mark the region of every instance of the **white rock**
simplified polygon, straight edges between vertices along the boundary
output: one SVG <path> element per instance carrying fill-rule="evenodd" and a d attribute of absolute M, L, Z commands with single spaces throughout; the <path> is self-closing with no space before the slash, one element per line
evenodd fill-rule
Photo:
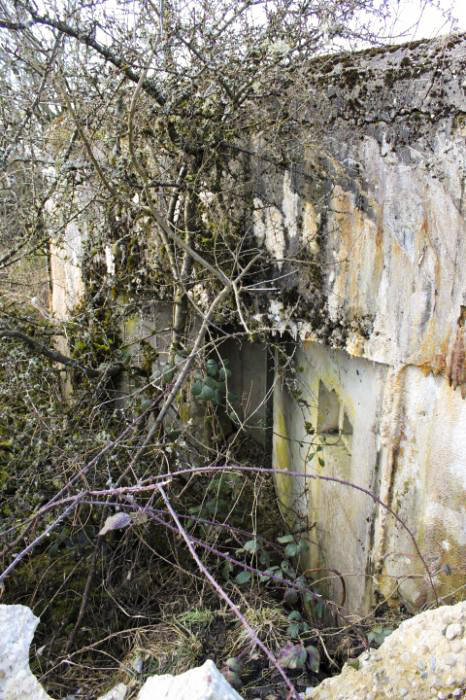
<path fill-rule="evenodd" d="M 39 620 L 28 607 L 20 605 L 0 605 L 0 700 L 51 700 L 31 671 L 29 665 L 29 648 Z"/>
<path fill-rule="evenodd" d="M 463 621 L 466 617 L 466 601 L 453 606 L 446 606 L 422 613 L 402 623 L 399 628 L 387 637 L 377 652 L 370 652 L 370 659 L 365 651 L 359 658 L 359 671 L 346 664 L 340 675 L 323 681 L 318 687 L 306 690 L 305 698 L 315 700 L 367 700 L 371 697 L 375 700 L 400 698 L 431 699 L 441 700 L 450 697 L 462 697 L 466 678 L 466 666 L 461 639 L 464 633 Z M 376 681 L 383 676 L 385 683 L 377 685 Z M 427 643 L 419 646 L 419 638 Z M 449 626 L 445 629 L 446 619 Z"/>
<path fill-rule="evenodd" d="M 190 670 L 178 676 L 173 676 L 169 674 L 149 677 L 138 694 L 137 700 L 242 700 L 240 695 L 233 689 L 218 670 L 213 661 L 207 660 L 203 666 Z"/>
<path fill-rule="evenodd" d="M 105 694 L 96 699 L 98 700 L 124 700 L 127 691 L 127 687 L 124 683 L 120 683 Z"/>

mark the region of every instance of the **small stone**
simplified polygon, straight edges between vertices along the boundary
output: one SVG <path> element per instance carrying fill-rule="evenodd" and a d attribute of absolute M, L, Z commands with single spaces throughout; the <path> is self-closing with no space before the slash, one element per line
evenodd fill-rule
<path fill-rule="evenodd" d="M 399 693 L 401 698 L 402 696 L 403 698 L 407 696 L 409 692 L 409 690 L 405 688 L 400 688 Z"/>
<path fill-rule="evenodd" d="M 462 651 L 463 647 L 463 643 L 459 640 L 453 640 L 450 646 L 450 649 L 455 653 L 459 653 Z"/>
<path fill-rule="evenodd" d="M 452 640 L 463 635 L 464 627 L 459 623 L 453 623 L 449 624 L 445 632 L 445 635 L 448 640 Z"/>

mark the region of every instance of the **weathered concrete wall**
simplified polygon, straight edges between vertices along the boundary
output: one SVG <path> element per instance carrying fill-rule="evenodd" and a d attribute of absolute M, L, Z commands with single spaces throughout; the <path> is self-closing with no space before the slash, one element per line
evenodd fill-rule
<path fill-rule="evenodd" d="M 82 252 L 84 236 L 75 223 L 67 225 L 64 237 L 59 241 L 50 243 L 50 271 L 52 287 L 51 309 L 58 320 L 66 320 L 78 304 L 84 293 L 84 287 L 82 277 Z"/>
<path fill-rule="evenodd" d="M 85 286 L 83 278 L 83 266 L 85 262 L 86 245 L 88 241 L 90 231 L 101 224 L 101 208 L 94 202 L 95 194 L 87 184 L 79 184 L 72 188 L 66 180 L 58 185 L 57 189 L 47 202 L 45 207 L 47 224 L 50 235 L 50 280 L 51 290 L 50 309 L 58 320 L 67 320 L 79 304 L 85 292 Z"/>
<path fill-rule="evenodd" d="M 274 465 L 327 477 L 333 477 L 370 488 L 375 488 L 378 455 L 377 435 L 383 402 L 383 391 L 387 370 L 386 366 L 351 357 L 339 350 L 330 350 L 316 343 L 306 342 L 295 353 L 295 364 L 301 368 L 294 381 L 302 395 L 299 400 L 289 396 L 285 377 L 278 378 L 275 390 Z M 288 482 L 287 500 L 285 505 L 307 517 L 312 525 L 309 564 L 311 568 L 323 568 L 315 577 L 326 579 L 333 598 L 341 602 L 343 596 L 340 580 L 330 569 L 338 570 L 345 579 L 347 604 L 353 609 L 361 609 L 370 603 L 370 591 L 366 579 L 373 539 L 370 525 L 374 514 L 374 503 L 364 494 L 341 485 L 325 481 L 294 478 Z"/>
<path fill-rule="evenodd" d="M 458 594 L 466 579 L 465 493 L 466 481 L 466 386 L 465 353 L 466 290 L 465 165 L 466 161 L 465 90 L 466 41 L 461 37 L 355 57 L 324 59 L 310 79 L 306 116 L 312 136 L 302 147 L 300 163 L 284 174 L 258 165 L 255 220 L 256 236 L 275 258 L 282 294 L 274 296 L 263 313 L 281 333 L 288 331 L 299 345 L 293 363 L 298 372 L 291 378 L 278 372 L 274 404 L 274 463 L 279 467 L 345 479 L 370 490 L 399 515 L 414 533 L 440 595 Z M 282 502 L 317 521 L 308 565 L 340 570 L 347 584 L 347 608 L 362 612 L 376 599 L 398 595 L 410 606 L 418 609 L 431 595 L 424 570 L 410 538 L 389 513 L 359 492 L 314 480 L 304 484 L 283 476 L 276 480 Z M 296 384 L 302 393 L 302 402 L 296 401 Z M 329 587 L 338 596 L 338 579 Z M 323 448 L 310 459 L 318 444 Z"/>

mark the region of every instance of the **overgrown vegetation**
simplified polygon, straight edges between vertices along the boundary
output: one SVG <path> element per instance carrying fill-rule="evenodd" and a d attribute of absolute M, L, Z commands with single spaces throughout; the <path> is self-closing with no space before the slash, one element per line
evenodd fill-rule
<path fill-rule="evenodd" d="M 300 164 L 304 146 L 311 146 L 312 128 L 306 121 L 306 78 L 311 58 L 352 38 L 376 41 L 375 25 L 365 26 L 368 16 L 383 20 L 388 10 L 384 2 L 349 0 L 328 3 L 243 1 L 135 3 L 131 12 L 125 3 L 44 2 L 40 7 L 28 1 L 0 2 L 1 47 L 0 148 L 2 194 L 0 346 L 0 468 L 3 601 L 28 604 L 41 618 L 33 669 L 53 696 L 92 697 L 107 686 L 109 673 L 122 674 L 134 690 L 148 673 L 181 672 L 211 656 L 246 697 L 281 697 L 313 683 L 367 643 L 362 626 L 337 631 L 329 622 L 336 607 L 325 603 L 317 585 L 300 570 L 299 559 L 307 544 L 304 534 L 287 532 L 276 505 L 270 471 L 264 468 L 264 451 L 247 432 L 248 412 L 234 392 L 235 377 L 222 350 L 226 339 L 268 340 L 267 297 L 279 272 L 251 231 L 258 194 L 267 209 L 275 193 L 257 192 L 257 172 L 277 173 Z M 318 287 L 318 260 L 308 266 Z M 296 145 L 304 124 L 308 141 Z"/>

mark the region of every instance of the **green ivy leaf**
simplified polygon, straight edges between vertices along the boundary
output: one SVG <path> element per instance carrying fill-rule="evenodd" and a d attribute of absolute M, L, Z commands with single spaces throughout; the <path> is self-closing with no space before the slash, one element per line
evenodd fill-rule
<path fill-rule="evenodd" d="M 281 651 L 277 660 L 282 668 L 295 669 L 301 669 L 305 666 L 307 655 L 306 651 L 302 645 L 294 645 L 289 642 Z"/>
<path fill-rule="evenodd" d="M 269 567 L 260 577 L 260 582 L 267 581 L 273 576 L 282 579 L 283 577 L 282 573 L 278 566 L 272 566 L 274 567 Z"/>
<path fill-rule="evenodd" d="M 311 672 L 315 673 L 319 673 L 320 663 L 320 655 L 319 651 L 316 647 L 312 645 L 308 645 L 305 649 L 307 655 L 306 664 Z"/>
<path fill-rule="evenodd" d="M 288 626 L 287 631 L 288 636 L 292 638 L 297 638 L 299 635 L 300 627 L 299 623 L 293 623 Z"/>
<path fill-rule="evenodd" d="M 292 557 L 296 555 L 298 551 L 298 547 L 299 548 L 297 544 L 293 542 L 293 543 L 288 544 L 285 549 L 285 555 L 288 557 Z"/>
<path fill-rule="evenodd" d="M 203 385 L 201 381 L 197 380 L 192 384 L 191 390 L 192 396 L 196 397 L 200 396 L 202 391 Z"/>
<path fill-rule="evenodd" d="M 215 398 L 215 390 L 205 384 L 202 388 L 201 393 L 199 397 L 199 399 L 205 401 L 210 400 L 214 400 Z"/>
<path fill-rule="evenodd" d="M 281 544 L 285 544 L 289 543 L 294 542 L 294 539 L 293 535 L 289 534 L 282 536 L 277 538 L 277 542 Z"/>
<path fill-rule="evenodd" d="M 280 565 L 282 570 L 285 574 L 291 578 L 295 578 L 295 572 L 293 568 L 288 560 L 283 560 Z"/>
<path fill-rule="evenodd" d="M 300 612 L 296 610 L 293 610 L 288 616 L 288 620 L 291 622 L 300 622 L 302 618 Z"/>
<path fill-rule="evenodd" d="M 235 582 L 239 585 L 241 585 L 247 583 L 251 578 L 252 577 L 251 572 L 244 570 L 237 574 L 235 578 Z"/>
<path fill-rule="evenodd" d="M 208 359 L 206 363 L 206 368 L 207 372 L 210 377 L 216 377 L 218 372 L 218 365 L 216 361 L 212 359 Z"/>
<path fill-rule="evenodd" d="M 252 553 L 256 553 L 259 548 L 259 544 L 257 540 L 255 539 L 251 539 L 244 544 L 243 549 L 248 552 Z"/>
<path fill-rule="evenodd" d="M 259 555 L 259 562 L 263 565 L 268 566 L 270 562 L 270 557 L 268 553 L 268 552 L 263 549 L 261 549 Z"/>
<path fill-rule="evenodd" d="M 226 661 L 225 663 L 228 668 L 233 671 L 237 673 L 241 672 L 241 665 L 240 660 L 236 657 L 229 657 Z"/>

